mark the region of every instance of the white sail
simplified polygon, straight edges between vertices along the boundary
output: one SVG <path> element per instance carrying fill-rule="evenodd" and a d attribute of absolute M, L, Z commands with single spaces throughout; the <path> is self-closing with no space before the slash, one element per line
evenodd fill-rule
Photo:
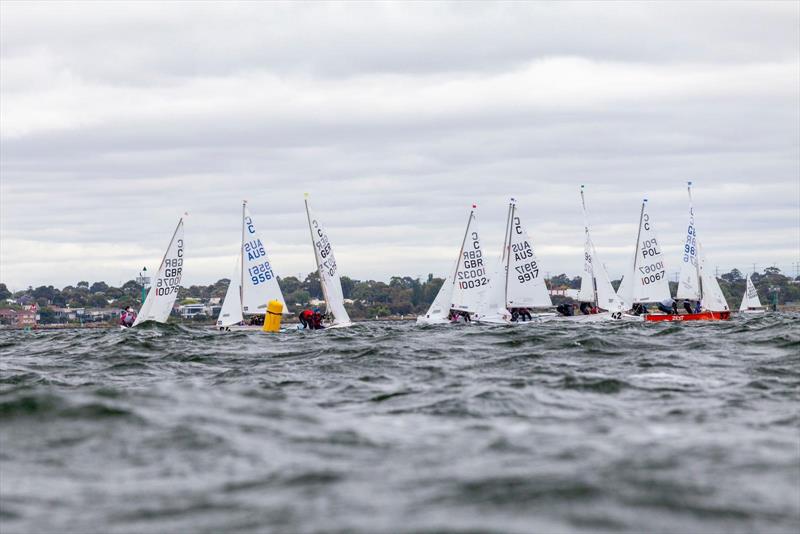
<path fill-rule="evenodd" d="M 484 258 L 484 262 L 488 267 L 491 274 L 488 278 L 488 284 L 480 293 L 477 311 L 474 317 L 478 322 L 497 323 L 505 324 L 510 322 L 511 315 L 507 308 L 502 273 L 504 270 L 504 266 L 499 258 Z"/>
<path fill-rule="evenodd" d="M 762 306 L 756 289 L 749 274 L 748 273 L 746 280 L 746 287 L 739 310 L 742 311 L 753 308 L 761 308 Z"/>
<path fill-rule="evenodd" d="M 512 201 L 510 208 L 507 240 L 509 244 L 508 251 L 504 246 L 504 267 L 506 271 L 505 296 L 506 306 L 510 308 L 551 307 L 552 302 L 544 280 L 544 275 L 534 249 L 533 243 L 521 222 L 516 204 Z M 493 280 L 500 282 L 503 278 L 498 276 Z M 498 283 L 496 288 L 502 290 L 502 283 Z"/>
<path fill-rule="evenodd" d="M 230 281 L 217 322 L 217 326 L 224 327 L 230 326 L 238 324 L 244 320 L 242 311 L 241 298 L 241 286 L 240 282 L 241 270 L 241 258 L 237 255 L 236 263 L 236 267 Z"/>
<path fill-rule="evenodd" d="M 691 192 L 691 182 L 688 183 L 689 199 L 689 218 L 685 240 L 677 292 L 677 299 L 700 300 L 702 296 L 699 277 L 699 268 L 697 246 L 696 230 Z"/>
<path fill-rule="evenodd" d="M 242 290 L 242 308 L 243 314 L 266 314 L 267 303 L 272 300 L 278 300 L 283 306 L 283 313 L 288 314 L 289 312 L 267 253 L 264 243 L 256 229 L 246 204 L 243 208 L 242 248 L 241 253 L 243 267 L 241 276 Z"/>
<path fill-rule="evenodd" d="M 599 308 L 613 312 L 618 312 L 624 309 L 622 301 L 614 290 L 609 276 L 605 267 L 599 259 L 598 254 L 591 237 L 584 194 L 584 186 L 581 185 L 581 198 L 585 231 L 584 266 L 578 300 L 582 302 L 594 302 Z"/>
<path fill-rule="evenodd" d="M 643 201 L 640 219 L 640 224 L 635 257 L 632 283 L 633 289 L 633 303 L 657 303 L 671 297 L 661 248 L 655 233 L 651 217 L 648 210 L 647 199 Z"/>
<path fill-rule="evenodd" d="M 184 253 L 184 232 L 183 219 L 181 218 L 178 223 L 146 298 L 133 326 L 140 324 L 146 321 L 166 322 L 171 312 L 179 290 L 182 273 Z"/>
<path fill-rule="evenodd" d="M 487 290 L 489 285 L 489 275 L 481 246 L 479 234 L 476 225 L 474 211 L 471 210 L 465 235 L 459 255 L 458 263 L 454 273 L 455 282 L 452 299 L 452 308 L 460 311 L 475 312 L 479 311 L 483 292 Z"/>
<path fill-rule="evenodd" d="M 584 261 L 580 288 L 577 300 L 581 302 L 595 303 L 594 277 L 592 259 L 592 245 L 590 240 L 590 236 L 587 229 L 585 236 Z"/>
<path fill-rule="evenodd" d="M 633 271 L 631 270 L 621 278 L 619 286 L 616 293 L 618 298 L 625 309 L 630 309 L 633 305 L 633 284 L 630 282 L 633 278 Z"/>
<path fill-rule="evenodd" d="M 421 322 L 442 322 L 447 320 L 450 310 L 454 284 L 453 283 L 452 273 L 456 268 L 453 266 L 443 283 L 425 315 L 418 320 Z"/>
<path fill-rule="evenodd" d="M 704 309 L 711 311 L 729 311 L 728 305 L 714 273 L 706 267 L 706 261 L 701 248 L 700 249 L 700 275 L 702 287 L 702 304 Z"/>
<path fill-rule="evenodd" d="M 597 251 L 591 242 L 592 266 L 596 286 L 597 304 L 599 308 L 613 312 L 618 312 L 624 309 L 623 303 L 614 290 L 608 273 L 605 267 L 598 259 Z"/>
<path fill-rule="evenodd" d="M 326 304 L 327 312 L 333 316 L 333 325 L 347 325 L 352 323 L 344 306 L 344 297 L 337 265 L 331 244 L 327 233 L 318 219 L 312 215 L 307 198 L 305 203 L 314 251 Z"/>

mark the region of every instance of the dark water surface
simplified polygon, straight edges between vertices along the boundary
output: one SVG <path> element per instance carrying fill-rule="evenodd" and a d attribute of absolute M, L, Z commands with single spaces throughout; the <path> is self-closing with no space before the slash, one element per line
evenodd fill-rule
<path fill-rule="evenodd" d="M 0 529 L 1 533 L 80 532 L 362 531 L 367 532 L 445 531 L 560 532 L 798 532 L 800 526 L 800 315 L 779 314 L 720 323 L 568 325 L 553 323 L 532 327 L 417 327 L 411 324 L 372 322 L 349 329 L 305 334 L 219 333 L 198 328 L 153 326 L 131 331 L 87 330 L 0 333 Z"/>

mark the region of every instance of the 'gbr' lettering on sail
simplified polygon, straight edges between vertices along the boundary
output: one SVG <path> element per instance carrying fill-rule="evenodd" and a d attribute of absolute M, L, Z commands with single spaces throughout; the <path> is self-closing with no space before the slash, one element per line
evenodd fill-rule
<path fill-rule="evenodd" d="M 180 283 L 182 271 L 183 257 L 183 250 L 184 244 L 182 239 L 178 239 L 176 245 L 177 245 L 176 256 L 173 258 L 165 258 L 164 263 L 163 273 L 156 278 L 155 293 L 158 297 L 177 293 Z"/>
<path fill-rule="evenodd" d="M 461 267 L 457 273 L 457 283 L 461 289 L 466 289 L 477 288 L 488 284 L 479 238 L 477 232 L 473 231 L 470 236 L 472 244 L 472 250 L 464 250 L 461 260 Z"/>

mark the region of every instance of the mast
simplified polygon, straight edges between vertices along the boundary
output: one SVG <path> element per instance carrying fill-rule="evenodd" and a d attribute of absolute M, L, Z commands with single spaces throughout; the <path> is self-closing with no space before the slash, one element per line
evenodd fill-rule
<path fill-rule="evenodd" d="M 633 276 L 636 277 L 636 269 L 638 261 L 638 250 L 640 241 L 641 233 L 641 229 L 644 211 L 647 201 L 646 197 L 643 201 L 641 210 L 640 215 L 639 228 L 638 228 L 634 259 L 633 268 Z M 632 288 L 634 292 L 631 304 L 635 303 L 636 295 L 636 287 L 635 284 Z M 632 279 L 631 281 L 632 285 L 634 282 Z"/>
<path fill-rule="evenodd" d="M 239 286 L 240 300 L 240 307 L 242 311 L 242 316 L 244 316 L 243 304 L 244 302 L 244 282 L 243 284 L 244 276 L 244 252 L 245 230 L 245 226 L 246 208 L 247 200 L 243 200 L 242 209 L 242 223 L 241 232 L 240 255 L 240 282 Z"/>
<path fill-rule="evenodd" d="M 594 268 L 594 246 L 590 238 L 588 219 L 586 211 L 584 193 L 584 185 L 581 185 L 580 191 L 583 213 L 586 241 L 591 244 L 590 251 L 591 256 L 592 281 L 591 279 L 595 307 L 598 307 L 598 301 Z M 638 249 L 638 242 L 637 247 Z"/>
<path fill-rule="evenodd" d="M 687 188 L 689 199 L 691 224 L 692 224 L 696 246 L 695 251 L 695 268 L 696 270 L 701 303 L 703 299 L 703 286 L 702 279 L 700 275 L 700 255 L 699 242 L 697 238 L 696 225 L 693 207 L 693 202 L 691 189 L 692 187 L 692 181 L 687 181 Z"/>
<path fill-rule="evenodd" d="M 314 255 L 321 286 L 326 304 L 326 314 L 329 308 L 329 299 L 326 285 L 324 282 L 317 249 L 314 239 L 314 234 L 310 217 L 310 212 L 308 204 L 308 193 L 304 193 L 304 201 L 307 214 L 307 217 L 312 245 L 314 251 Z"/>
<path fill-rule="evenodd" d="M 506 261 L 505 268 L 504 300 L 504 304 L 507 309 L 508 305 L 508 285 L 510 266 L 510 261 L 511 243 L 513 228 L 513 222 L 516 209 L 515 199 L 512 198 L 509 207 L 509 219 L 507 225 L 506 236 L 503 238 L 507 241 L 507 252 L 505 256 Z M 503 250 L 506 250 L 505 246 Z"/>
<path fill-rule="evenodd" d="M 470 212 L 461 247 L 459 252 L 455 269 L 453 276 L 453 284 L 455 285 L 457 278 L 457 273 L 460 265 L 461 259 L 471 223 L 473 218 L 474 210 L 477 206 L 474 204 L 472 205 L 473 209 Z"/>
<path fill-rule="evenodd" d="M 506 248 L 510 246 L 510 240 L 506 238 L 510 235 L 510 227 L 512 219 L 512 204 L 514 203 L 514 199 L 512 198 L 508 208 L 507 217 L 507 221 L 506 228 L 504 236 L 504 243 L 502 253 L 502 257 L 501 261 L 505 259 L 508 252 L 508 248 Z"/>

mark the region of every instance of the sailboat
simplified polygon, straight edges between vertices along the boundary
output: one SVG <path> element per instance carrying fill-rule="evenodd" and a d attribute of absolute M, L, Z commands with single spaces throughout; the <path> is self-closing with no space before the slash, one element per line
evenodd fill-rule
<path fill-rule="evenodd" d="M 617 295 L 624 307 L 629 309 L 638 304 L 658 303 L 671 297 L 661 248 L 655 233 L 652 220 L 648 208 L 648 200 L 644 199 L 642 203 L 634 258 L 630 269 L 623 279 L 617 291 Z"/>
<path fill-rule="evenodd" d="M 216 325 L 221 328 L 227 328 L 242 323 L 247 315 L 265 315 L 268 302 L 272 300 L 279 301 L 283 306 L 283 315 L 289 312 L 267 254 L 266 248 L 256 228 L 247 206 L 247 201 L 243 201 L 242 210 L 241 242 L 235 269 L 230 281 Z"/>
<path fill-rule="evenodd" d="M 184 254 L 184 230 L 183 217 L 178 223 L 159 267 L 141 309 L 132 326 L 134 327 L 144 322 L 151 321 L 165 323 L 169 317 L 179 290 L 182 274 Z"/>
<path fill-rule="evenodd" d="M 607 271 L 604 265 L 599 259 L 597 251 L 591 237 L 585 201 L 584 187 L 582 184 L 580 190 L 585 234 L 584 245 L 584 255 L 583 272 L 581 278 L 581 285 L 576 299 L 580 302 L 590 303 L 594 307 L 604 311 L 594 314 L 578 314 L 562 319 L 592 322 L 625 318 L 633 320 L 634 316 L 622 313 L 624 306 L 622 301 L 614 290 Z"/>
<path fill-rule="evenodd" d="M 716 277 L 706 266 L 706 259 L 701 245 L 697 235 L 692 197 L 692 181 L 687 184 L 689 200 L 689 218 L 683 253 L 677 293 L 677 300 L 699 301 L 703 306 L 698 313 L 682 314 L 678 320 L 710 320 L 729 319 L 730 311 Z"/>
<path fill-rule="evenodd" d="M 752 281 L 750 273 L 748 274 L 746 280 L 746 287 L 739 310 L 740 313 L 753 314 L 764 314 L 766 310 L 761 303 L 756 289 Z"/>
<path fill-rule="evenodd" d="M 332 321 L 325 327 L 330 328 L 338 328 L 351 326 L 352 322 L 344 306 L 344 300 L 340 277 L 332 246 L 327 233 L 319 220 L 312 215 L 309 205 L 307 192 L 305 198 L 305 205 L 313 249 L 326 305 L 326 315 L 332 316 Z"/>
<path fill-rule="evenodd" d="M 521 221 L 516 199 L 512 198 L 509 204 L 505 235 L 501 262 L 503 266 L 502 275 L 502 301 L 505 309 L 524 308 L 549 308 L 553 306 L 544 278 L 544 273 L 538 260 L 533 243 Z M 553 312 L 532 314 L 533 319 L 541 319 L 555 317 Z"/>
<path fill-rule="evenodd" d="M 484 255 L 476 222 L 475 210 L 478 206 L 472 205 L 461 246 L 451 273 L 446 279 L 426 314 L 417 318 L 417 324 L 441 324 L 450 323 L 450 311 L 465 312 L 473 321 L 494 324 L 508 324 L 511 316 L 504 307 L 501 286 L 494 285 L 489 271 L 497 271 L 498 266 L 490 264 Z"/>

